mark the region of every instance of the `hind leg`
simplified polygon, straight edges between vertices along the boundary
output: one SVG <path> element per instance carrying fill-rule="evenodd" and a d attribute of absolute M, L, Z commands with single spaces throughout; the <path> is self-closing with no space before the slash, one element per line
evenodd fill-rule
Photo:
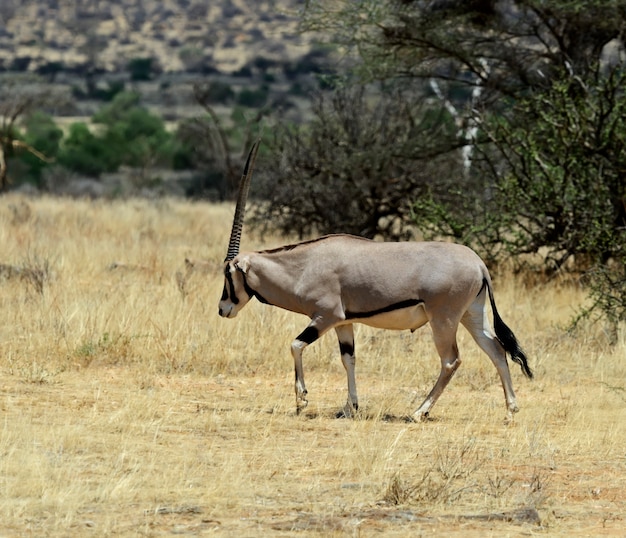
<path fill-rule="evenodd" d="M 505 350 L 494 335 L 488 320 L 487 313 L 485 306 L 486 293 L 484 289 L 483 290 L 469 308 L 462 318 L 461 323 L 465 326 L 481 349 L 488 355 L 495 367 L 499 375 L 503 388 L 507 410 L 507 419 L 511 420 L 513 416 L 518 410 Z"/>
<path fill-rule="evenodd" d="M 460 365 L 461 361 L 459 355 L 458 347 L 456 341 L 456 335 L 458 324 L 448 320 L 442 323 L 435 322 L 431 320 L 431 324 L 435 345 L 441 360 L 441 370 L 437 381 L 424 401 L 415 412 L 412 417 L 416 420 L 421 420 L 425 419 Z"/>

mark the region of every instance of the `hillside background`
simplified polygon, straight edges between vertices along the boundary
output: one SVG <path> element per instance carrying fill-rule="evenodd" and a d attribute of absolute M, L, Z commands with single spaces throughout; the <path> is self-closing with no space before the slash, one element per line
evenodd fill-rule
<path fill-rule="evenodd" d="M 93 117 L 120 91 L 132 91 L 140 96 L 140 105 L 163 120 L 171 133 L 176 132 L 183 121 L 207 117 L 193 88 L 203 84 L 213 92 L 207 101 L 231 138 L 229 151 L 236 160 L 245 149 L 246 124 L 270 113 L 296 123 L 302 122 L 310 108 L 310 97 L 322 84 L 319 75 L 334 71 L 328 49 L 316 43 L 314 35 L 300 33 L 298 27 L 302 2 L 291 0 L 248 2 L 242 0 L 209 2 L 184 0 L 148 1 L 127 0 L 105 1 L 3 0 L 0 4 L 0 86 L 3 104 L 0 117 L 9 118 L 25 104 L 30 108 L 42 108 L 67 135 L 76 122 L 91 123 Z M 47 174 L 45 178 L 28 179 L 14 159 L 9 162 L 10 185 L 28 188 L 34 183 L 50 192 L 95 196 L 137 192 L 136 188 L 125 184 L 150 183 L 155 176 L 168 193 L 196 192 L 194 171 L 175 172 L 162 168 L 138 179 L 135 172 L 99 174 L 96 182 L 93 174 Z M 30 114 L 19 111 L 16 126 L 23 130 Z M 197 144 L 206 146 L 206 130 L 196 140 Z M 213 170 L 211 162 L 199 164 L 200 170 Z M 225 178 L 225 171 L 207 172 Z M 39 105 L 33 107 L 29 102 L 29 94 Z M 44 105 L 42 95 L 48 96 Z"/>
<path fill-rule="evenodd" d="M 153 56 L 163 72 L 172 73 L 213 69 L 226 73 L 234 72 L 259 55 L 281 62 L 296 61 L 311 51 L 311 38 L 297 33 L 297 13 L 299 2 L 292 0 L 260 1 L 227 0 L 210 2 L 182 0 L 127 0 L 107 1 L 3 0 L 0 6 L 0 69 L 6 70 L 18 62 L 33 71 L 51 62 L 61 62 L 69 68 L 78 69 L 95 58 L 99 68 L 109 72 L 123 72 L 128 61 L 135 57 Z"/>
<path fill-rule="evenodd" d="M 140 61 L 149 62 L 150 84 L 135 80 L 133 89 L 142 93 L 145 105 L 158 109 L 165 118 L 173 121 L 199 112 L 191 91 L 192 84 L 203 79 L 220 79 L 236 88 L 254 83 L 264 83 L 275 99 L 288 94 L 303 94 L 303 83 L 297 79 L 300 75 L 323 70 L 322 64 L 328 63 L 324 50 L 316 46 L 312 35 L 298 33 L 298 10 L 302 2 L 287 0 L 248 2 L 241 0 L 212 2 L 180 0 L 152 1 L 103 1 L 3 0 L 0 6 L 0 76 L 6 77 L 16 73 L 40 74 L 60 95 L 90 93 L 89 85 L 105 87 L 113 81 L 126 81 L 130 78 L 129 64 Z M 56 110 L 51 111 L 55 117 L 91 116 L 99 105 L 87 99 L 60 99 Z"/>

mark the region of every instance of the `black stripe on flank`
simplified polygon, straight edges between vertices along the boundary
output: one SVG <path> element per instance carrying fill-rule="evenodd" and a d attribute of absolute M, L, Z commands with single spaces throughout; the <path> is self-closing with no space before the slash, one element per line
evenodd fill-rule
<path fill-rule="evenodd" d="M 319 335 L 318 329 L 312 326 L 308 326 L 301 334 L 297 336 L 296 340 L 298 340 L 307 344 L 310 344 L 318 339 Z"/>
<path fill-rule="evenodd" d="M 346 311 L 346 319 L 358 319 L 367 318 L 401 309 L 419 305 L 419 304 L 423 304 L 424 301 L 419 299 L 409 299 L 404 301 L 398 302 L 376 310 L 365 312 L 354 312 Z"/>
<path fill-rule="evenodd" d="M 351 356 L 354 355 L 354 345 L 351 343 L 347 343 L 339 342 L 340 353 L 343 355 L 346 354 Z"/>

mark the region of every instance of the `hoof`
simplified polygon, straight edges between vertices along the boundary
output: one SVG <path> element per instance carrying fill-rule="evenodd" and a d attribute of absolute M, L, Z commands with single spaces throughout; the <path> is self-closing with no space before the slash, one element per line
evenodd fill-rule
<path fill-rule="evenodd" d="M 416 412 L 410 417 L 408 418 L 411 418 L 413 422 L 426 422 L 432 420 L 430 417 L 428 412 L 422 412 L 424 413 Z"/>
<path fill-rule="evenodd" d="M 352 404 L 348 402 L 344 406 L 344 407 L 335 414 L 335 418 L 354 418 L 358 410 L 358 403 Z"/>
<path fill-rule="evenodd" d="M 507 414 L 504 421 L 505 424 L 510 424 L 514 422 L 514 415 L 520 410 L 515 402 L 513 402 L 508 405 Z"/>
<path fill-rule="evenodd" d="M 308 406 L 308 401 L 306 400 L 299 400 L 297 401 L 296 410 L 296 414 L 299 415 L 301 414 L 304 409 Z"/>

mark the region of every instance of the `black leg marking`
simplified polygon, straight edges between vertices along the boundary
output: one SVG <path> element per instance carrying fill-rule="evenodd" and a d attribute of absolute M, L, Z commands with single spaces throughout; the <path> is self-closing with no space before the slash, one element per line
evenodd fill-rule
<path fill-rule="evenodd" d="M 343 355 L 343 354 L 347 354 L 351 356 L 354 355 L 354 344 L 350 343 L 339 342 L 340 353 Z"/>
<path fill-rule="evenodd" d="M 318 329 L 312 326 L 308 326 L 296 339 L 307 344 L 310 344 L 315 341 L 319 338 L 319 333 Z"/>

